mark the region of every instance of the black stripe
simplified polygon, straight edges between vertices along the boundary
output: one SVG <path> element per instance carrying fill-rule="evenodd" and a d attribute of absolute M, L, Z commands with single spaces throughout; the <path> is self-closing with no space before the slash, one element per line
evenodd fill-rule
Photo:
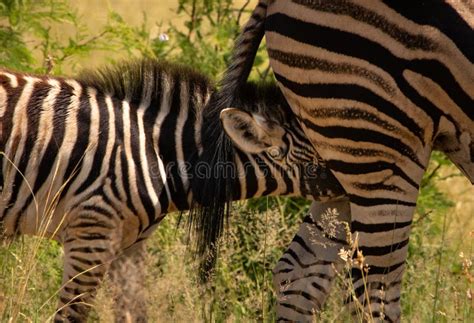
<path fill-rule="evenodd" d="M 319 1 L 303 0 L 293 0 L 293 2 L 303 5 L 309 9 L 332 13 L 351 17 L 357 20 L 372 26 L 378 29 L 406 47 L 413 50 L 419 50 L 432 51 L 437 49 L 437 44 L 423 35 L 401 28 L 396 24 L 392 23 L 389 19 L 373 11 L 367 9 L 354 3 L 343 0 Z M 431 8 L 429 7 L 424 9 L 431 12 Z"/>
<path fill-rule="evenodd" d="M 275 170 L 276 169 L 277 170 L 276 174 L 281 177 L 284 181 L 286 186 L 286 191 L 281 194 L 282 195 L 288 195 L 294 193 L 295 191 L 294 183 L 293 182 L 289 176 L 289 165 L 286 167 L 281 167 L 277 164 L 273 162 L 271 162 Z M 303 177 L 306 173 L 301 172 L 299 175 L 300 177 L 300 191 L 304 193 L 305 187 L 305 182 L 303 181 Z M 287 137 L 290 134 L 286 133 L 283 137 L 283 140 L 285 144 L 289 147 L 293 144 L 294 146 L 294 140 L 292 144 Z M 312 149 L 312 145 L 310 148 Z M 305 140 L 307 140 L 306 137 Z"/>
<path fill-rule="evenodd" d="M 314 314 L 313 311 L 304 309 L 292 304 L 284 303 L 283 302 L 278 305 L 294 310 L 292 311 L 294 311 L 300 314 L 312 316 Z M 284 320 L 284 318 L 279 318 L 276 320 L 281 321 L 279 320 Z"/>
<path fill-rule="evenodd" d="M 312 303 L 316 304 L 317 308 L 321 308 L 321 304 L 318 298 L 302 290 L 285 290 L 280 293 L 284 296 L 296 295 L 302 297 L 308 301 L 312 302 Z"/>
<path fill-rule="evenodd" d="M 70 264 L 72 269 L 73 269 L 79 273 L 80 273 L 81 276 L 86 277 L 93 278 L 97 278 L 101 279 L 103 277 L 103 273 L 101 272 L 93 272 L 93 271 L 82 268 L 74 264 Z"/>
<path fill-rule="evenodd" d="M 272 159 L 268 157 L 264 154 L 260 155 L 253 155 L 254 159 L 256 163 L 259 167 L 264 177 L 265 189 L 262 193 L 262 196 L 267 196 L 274 192 L 278 188 L 278 184 L 274 176 L 276 176 L 272 172 L 272 168 L 276 171 L 277 177 L 279 172 L 281 172 L 281 167 L 275 164 Z"/>
<path fill-rule="evenodd" d="M 381 205 L 399 205 L 411 207 L 416 207 L 416 203 L 404 201 L 396 199 L 386 198 L 364 197 L 353 194 L 348 194 L 348 196 L 351 202 L 359 206 L 367 207 Z"/>
<path fill-rule="evenodd" d="M 421 60 L 412 59 L 414 60 L 407 62 L 407 68 L 411 70 L 427 77 L 440 86 L 453 101 L 463 112 L 467 116 L 472 120 L 474 119 L 474 115 L 472 111 L 472 106 L 474 105 L 474 101 L 468 93 L 466 93 L 456 80 L 454 76 L 447 67 L 436 60 L 425 59 Z M 444 116 L 451 120 L 453 120 L 451 115 L 444 112 L 450 107 L 436 107 L 428 100 L 419 103 L 415 101 L 413 102 L 423 108 L 424 108 L 425 112 L 434 109 L 442 109 Z M 402 84 L 402 80 L 397 79 L 401 90 L 405 93 L 400 84 Z M 412 101 L 414 99 L 409 95 L 408 95 Z M 428 114 L 433 117 L 434 114 Z"/>
<path fill-rule="evenodd" d="M 279 260 L 278 262 L 281 263 L 285 263 L 291 266 L 295 266 L 294 265 L 291 261 L 292 260 L 290 260 L 283 255 Z"/>
<path fill-rule="evenodd" d="M 363 223 L 356 221 L 352 221 L 351 224 L 351 229 L 354 233 L 355 232 L 376 233 L 394 230 L 402 228 L 404 228 L 411 225 L 413 221 L 399 222 L 377 223 Z"/>
<path fill-rule="evenodd" d="M 290 67 L 309 70 L 312 69 L 319 70 L 325 72 L 329 72 L 333 74 L 340 74 L 345 77 L 348 75 L 353 75 L 364 78 L 368 81 L 383 89 L 388 95 L 395 95 L 395 89 L 391 87 L 389 83 L 384 80 L 380 75 L 365 68 L 355 65 L 347 63 L 336 63 L 326 60 L 311 56 L 277 50 L 275 49 L 268 49 L 268 54 L 270 58 Z"/>
<path fill-rule="evenodd" d="M 140 140 L 140 136 L 138 124 L 138 114 L 137 116 L 138 105 L 131 105 L 129 110 L 130 130 L 130 138 L 132 161 L 129 161 L 134 164 L 135 173 L 138 197 L 139 197 L 142 204 L 148 217 L 152 221 L 155 217 L 155 208 L 151 200 L 145 181 L 144 172 L 149 170 L 145 170 L 141 167 Z M 140 233 L 143 229 L 143 224 L 139 219 L 140 225 Z M 145 143 L 145 149 L 147 148 L 146 141 Z M 142 139 L 146 140 L 146 137 Z"/>
<path fill-rule="evenodd" d="M 169 99 L 170 111 L 166 116 L 161 126 L 159 141 L 160 156 L 164 163 L 168 180 L 168 186 L 170 190 L 172 200 L 179 210 L 185 209 L 187 205 L 187 195 L 182 182 L 178 165 L 176 163 L 177 159 L 176 144 L 176 132 L 179 113 L 182 108 L 186 109 L 189 102 L 181 102 L 181 92 L 182 82 L 186 81 L 180 78 L 181 77 L 176 76 L 173 82 L 173 87 Z"/>
<path fill-rule="evenodd" d="M 452 6 L 445 1 L 419 1 L 409 2 L 403 1 L 383 0 L 384 3 L 405 17 L 421 25 L 429 25 L 438 29 L 453 41 L 458 49 L 465 55 L 467 59 L 474 63 L 474 43 L 473 30 Z M 467 2 L 465 6 L 470 6 Z"/>
<path fill-rule="evenodd" d="M 317 272 L 310 272 L 298 277 L 286 280 L 285 282 L 289 284 L 290 284 L 297 281 L 302 279 L 315 278 L 319 278 L 331 282 L 333 278 L 329 275 L 323 273 Z M 314 287 L 321 290 L 325 293 L 326 293 L 330 292 L 326 290 L 323 286 L 316 283 L 313 284 L 316 284 L 312 287 Z"/>
<path fill-rule="evenodd" d="M 317 260 L 313 262 L 306 264 L 302 263 L 302 262 L 299 257 L 292 249 L 288 249 L 286 252 L 286 254 L 290 255 L 297 263 L 301 268 L 307 268 L 313 266 L 318 266 L 331 265 L 332 263 L 331 261 Z"/>
<path fill-rule="evenodd" d="M 111 249 L 100 247 L 74 247 L 70 249 L 69 252 L 90 253 L 102 253 L 110 250 Z"/>
<path fill-rule="evenodd" d="M 381 132 L 368 129 L 352 128 L 351 127 L 335 126 L 321 127 L 307 120 L 303 120 L 303 123 L 309 128 L 327 138 L 344 138 L 351 141 L 362 142 L 368 142 L 381 145 L 392 149 L 407 157 L 422 169 L 426 167 L 418 158 L 415 151 L 409 146 L 403 143 L 400 139 L 392 137 Z"/>
<path fill-rule="evenodd" d="M 372 265 L 369 265 L 368 275 L 385 275 L 390 273 L 391 272 L 396 270 L 405 264 L 405 260 L 401 262 L 387 267 L 376 266 Z M 351 276 L 353 277 L 353 281 L 356 282 L 357 280 L 362 278 L 362 274 L 360 269 L 358 268 L 353 267 L 351 270 Z M 363 274 L 366 275 L 368 274 Z"/>
<path fill-rule="evenodd" d="M 316 253 L 309 247 L 304 239 L 297 233 L 294 238 L 293 237 L 292 243 L 295 243 L 302 247 L 306 252 L 310 254 L 314 257 L 317 257 Z M 291 249 L 291 244 L 290 247 Z"/>
<path fill-rule="evenodd" d="M 103 262 L 100 260 L 96 260 L 86 259 L 79 256 L 73 255 L 70 256 L 71 259 L 79 262 L 90 266 L 101 265 Z"/>
<path fill-rule="evenodd" d="M 7 104 L 4 112 L 2 120 L 1 118 L 2 130 L 0 144 L 0 151 L 5 152 L 5 145 L 10 139 L 12 132 L 13 122 L 13 118 L 16 108 L 22 108 L 17 106 L 19 98 L 23 92 L 26 82 L 23 78 L 17 77 L 15 76 L 19 85 L 13 89 L 10 85 L 10 78 L 0 75 L 0 86 L 4 88 L 7 94 Z"/>
<path fill-rule="evenodd" d="M 102 234 L 98 233 L 83 233 L 85 234 L 80 234 L 76 237 L 74 238 L 70 238 L 73 240 L 66 240 L 65 243 L 77 240 L 85 240 L 89 241 L 102 240 L 109 240 L 109 236 L 107 235 Z"/>
<path fill-rule="evenodd" d="M 255 196 L 258 189 L 258 184 L 256 176 L 255 171 L 247 155 L 239 150 L 235 148 L 235 152 L 239 158 L 242 164 L 243 168 L 245 172 L 246 187 L 246 195 L 244 198 L 243 196 L 239 199 L 247 199 L 251 198 Z M 235 194 L 235 196 L 240 196 L 240 192 L 239 194 Z M 237 170 L 237 165 L 236 168 Z M 236 182 L 238 181 L 233 181 Z M 238 191 L 233 191 L 236 192 Z"/>
<path fill-rule="evenodd" d="M 358 247 L 364 256 L 379 256 L 388 255 L 398 250 L 403 248 L 408 245 L 409 239 L 407 239 L 400 242 L 391 245 L 381 246 L 360 246 Z"/>
<path fill-rule="evenodd" d="M 99 132 L 97 138 L 92 138 L 93 141 L 97 140 L 97 142 L 92 142 L 88 144 L 95 145 L 96 150 L 91 167 L 86 179 L 77 190 L 73 194 L 78 195 L 88 189 L 101 175 L 101 168 L 104 163 L 104 159 L 106 152 L 107 147 L 107 143 L 109 139 L 109 115 L 105 100 L 106 98 L 102 95 L 96 95 L 96 99 L 98 108 L 99 121 L 98 128 Z M 91 115 L 92 117 L 92 110 Z"/>
<path fill-rule="evenodd" d="M 116 138 L 115 137 L 116 142 L 117 143 L 113 146 L 111 154 L 109 177 L 111 181 L 112 185 L 111 186 L 112 193 L 116 198 L 120 198 L 120 194 L 118 190 L 118 185 L 117 181 L 120 180 L 117 178 L 116 169 L 115 170 L 117 161 L 120 157 L 117 153 L 119 145 L 118 141 L 119 142 L 121 142 L 121 137 L 119 141 L 118 134 L 118 132 L 116 128 L 115 134 Z M 116 118 L 118 114 L 114 111 Z"/>
<path fill-rule="evenodd" d="M 86 206 L 82 206 L 82 208 L 83 210 L 92 211 L 99 214 L 106 216 L 107 218 L 111 218 L 115 215 L 112 213 L 103 207 L 102 207 L 98 205 L 84 205 Z M 103 194 L 94 194 L 97 195 L 105 195 Z"/>
<path fill-rule="evenodd" d="M 391 170 L 394 176 L 400 177 L 412 186 L 417 189 L 419 188 L 419 184 L 412 180 L 403 170 L 399 168 L 396 164 L 383 161 L 379 161 L 370 163 L 351 163 L 339 160 L 327 159 L 327 165 L 329 169 L 346 174 L 356 174 L 358 175 L 381 171 L 386 169 Z"/>
<path fill-rule="evenodd" d="M 76 120 L 70 123 L 76 124 L 77 132 L 73 148 L 72 149 L 66 169 L 63 180 L 66 184 L 61 194 L 62 197 L 66 195 L 75 179 L 76 179 L 82 166 L 83 160 L 87 150 L 90 128 L 91 116 L 90 114 L 91 110 L 87 88 L 82 88 L 82 92 L 79 100 L 80 102 L 77 112 Z"/>
<path fill-rule="evenodd" d="M 383 290 L 387 292 L 392 289 L 396 288 L 400 288 L 401 282 L 402 281 L 396 281 L 388 284 L 383 282 L 369 282 L 367 287 L 371 290 Z M 363 283 L 362 285 L 354 289 L 354 294 L 356 295 L 357 299 L 365 293 L 365 287 Z M 345 299 L 344 303 L 347 304 L 353 301 L 352 297 L 349 296 L 347 299 Z M 395 299 L 391 301 L 398 301 L 396 300 L 400 298 L 395 298 Z"/>
<path fill-rule="evenodd" d="M 311 286 L 316 289 L 320 291 L 324 294 L 326 295 L 330 292 L 325 287 L 318 283 L 313 281 L 312 283 L 311 281 Z M 330 283 L 330 280 L 329 281 Z"/>
<path fill-rule="evenodd" d="M 79 276 L 74 277 L 70 278 L 70 281 L 77 284 L 81 286 L 96 287 L 100 284 L 99 283 L 97 280 L 90 281 L 86 281 L 82 279 L 79 278 Z M 73 301 L 75 302 L 79 301 L 77 299 Z"/>

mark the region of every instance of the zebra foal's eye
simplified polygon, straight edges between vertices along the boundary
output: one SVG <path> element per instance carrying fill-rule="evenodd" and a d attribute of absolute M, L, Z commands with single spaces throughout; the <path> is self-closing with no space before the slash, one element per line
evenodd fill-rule
<path fill-rule="evenodd" d="M 278 160 L 283 158 L 283 154 L 284 155 L 282 150 L 278 148 L 274 147 L 270 147 L 267 151 L 269 155 L 273 158 Z"/>

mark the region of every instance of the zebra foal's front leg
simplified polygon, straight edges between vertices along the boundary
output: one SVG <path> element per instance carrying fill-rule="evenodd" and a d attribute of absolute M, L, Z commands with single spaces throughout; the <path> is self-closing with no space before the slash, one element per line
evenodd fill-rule
<path fill-rule="evenodd" d="M 310 211 L 290 245 L 273 270 L 273 277 L 274 287 L 277 293 L 277 321 L 312 322 L 316 313 L 321 309 L 331 288 L 336 272 L 340 272 L 344 264 L 339 255 L 340 250 L 348 246 L 347 235 L 351 216 L 349 199 L 345 198 L 336 201 L 322 202 L 313 202 Z"/>
<path fill-rule="evenodd" d="M 88 314 L 98 287 L 116 254 L 119 244 L 118 231 L 109 214 L 101 214 L 91 208 L 89 209 L 82 209 L 72 214 L 63 234 L 64 259 L 63 280 L 59 299 L 58 310 L 54 318 L 54 322 L 86 322 Z"/>

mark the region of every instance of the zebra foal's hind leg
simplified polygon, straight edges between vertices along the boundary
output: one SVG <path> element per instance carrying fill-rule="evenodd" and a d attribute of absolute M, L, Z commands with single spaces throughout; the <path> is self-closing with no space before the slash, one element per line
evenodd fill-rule
<path fill-rule="evenodd" d="M 348 246 L 347 235 L 351 216 L 349 199 L 345 198 L 336 201 L 320 202 L 313 202 L 310 211 L 290 245 L 273 270 L 273 277 L 274 287 L 277 293 L 277 321 L 312 322 L 316 314 L 322 307 L 330 290 L 337 271 L 341 272 L 343 261 L 339 256 L 340 250 Z"/>
<path fill-rule="evenodd" d="M 128 249 L 119 257 L 112 262 L 110 269 L 110 276 L 112 284 L 112 288 L 114 295 L 114 303 L 115 321 L 120 323 L 125 322 L 147 322 L 145 281 L 146 277 L 146 245 L 145 241 L 141 241 Z"/>
<path fill-rule="evenodd" d="M 60 293 L 58 309 L 54 319 L 55 322 L 85 322 L 98 287 L 109 267 L 110 263 L 115 256 L 119 245 L 118 231 L 109 214 L 100 213 L 98 208 L 91 207 L 72 212 L 68 215 L 70 219 L 63 233 L 64 261 L 63 281 Z"/>

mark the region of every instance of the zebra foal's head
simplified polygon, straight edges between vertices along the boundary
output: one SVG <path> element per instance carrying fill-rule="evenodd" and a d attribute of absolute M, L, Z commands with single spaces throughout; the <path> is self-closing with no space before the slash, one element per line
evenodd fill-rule
<path fill-rule="evenodd" d="M 297 120 L 280 106 L 274 106 L 265 112 L 261 111 L 251 112 L 236 108 L 227 108 L 221 111 L 220 116 L 224 132 L 234 145 L 237 157 L 243 153 L 251 157 L 246 162 L 253 164 L 248 167 L 241 167 L 241 172 L 253 171 L 258 182 L 270 192 L 272 183 L 275 181 L 273 195 L 287 195 L 304 196 L 308 198 L 317 198 L 329 194 L 323 189 L 322 181 L 327 178 L 326 169 L 322 164 L 319 156 L 305 136 Z M 237 173 L 239 177 L 247 174 L 241 174 Z M 257 171 L 255 164 L 260 166 Z M 243 200 L 246 196 L 240 196 Z"/>

